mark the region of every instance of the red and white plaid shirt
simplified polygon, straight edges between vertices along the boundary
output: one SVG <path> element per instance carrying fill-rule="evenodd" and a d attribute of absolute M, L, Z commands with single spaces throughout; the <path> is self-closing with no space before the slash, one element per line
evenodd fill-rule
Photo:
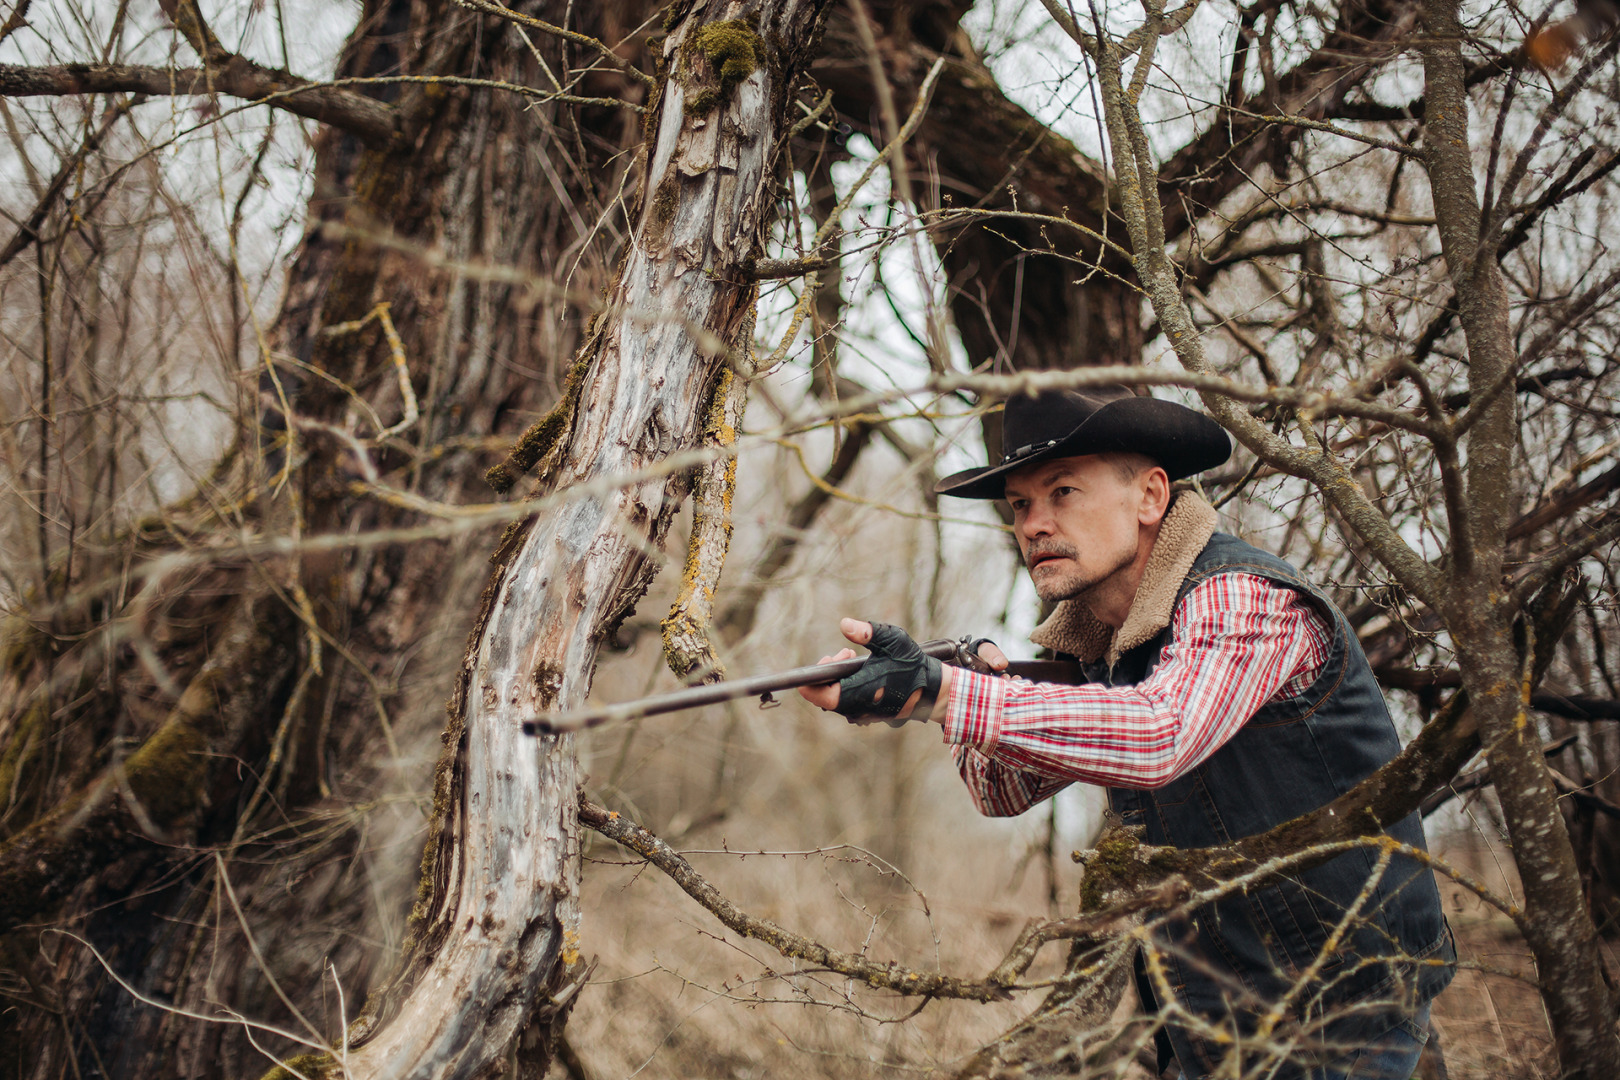
<path fill-rule="evenodd" d="M 1318 675 L 1331 645 L 1331 629 L 1304 597 L 1254 574 L 1232 573 L 1215 576 L 1189 591 L 1173 612 L 1171 638 L 1154 670 L 1139 684 L 1124 686 L 1038 684 L 955 669 L 943 733 L 980 813 L 994 816 L 1015 815 L 1042 801 L 1073 781 L 1134 788 L 1161 788 L 1207 758 L 1235 734 L 1262 705 L 1302 693 Z"/>

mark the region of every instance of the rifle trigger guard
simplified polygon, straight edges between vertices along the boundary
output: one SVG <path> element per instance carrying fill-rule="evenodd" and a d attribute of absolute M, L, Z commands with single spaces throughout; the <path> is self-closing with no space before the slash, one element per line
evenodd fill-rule
<path fill-rule="evenodd" d="M 781 707 L 781 702 L 775 698 L 771 691 L 766 691 L 759 696 L 759 709 L 767 710 Z"/>

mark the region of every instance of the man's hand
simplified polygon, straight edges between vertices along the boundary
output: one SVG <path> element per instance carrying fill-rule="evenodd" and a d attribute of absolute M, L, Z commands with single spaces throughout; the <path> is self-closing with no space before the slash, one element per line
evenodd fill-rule
<path fill-rule="evenodd" d="M 867 682 L 873 682 L 883 666 L 901 667 L 900 684 L 910 691 L 897 713 L 881 708 L 882 700 L 889 692 L 887 675 L 874 681 L 884 684 L 865 687 L 849 686 L 851 692 L 873 695 L 861 715 L 850 717 L 853 722 L 867 722 L 892 716 L 897 720 L 905 720 L 911 716 L 927 687 L 912 680 L 908 687 L 904 681 L 904 667 L 915 664 L 919 670 L 925 665 L 935 663 L 925 658 L 904 658 L 893 655 L 894 647 L 880 642 L 873 650 L 874 660 L 883 662 L 879 668 L 863 667 Z M 822 709 L 841 712 L 849 717 L 849 712 L 839 707 L 845 696 L 845 684 L 830 683 L 800 688 L 800 694 L 807 700 Z M 948 707 L 953 668 L 944 665 L 939 673 L 939 686 L 930 719 L 942 722 Z M 847 618 L 841 621 L 841 630 L 848 639 L 856 644 L 869 645 L 873 638 L 873 623 Z M 982 639 L 974 645 L 977 653 L 993 670 L 1004 670 L 1009 660 L 993 642 Z M 855 658 L 858 654 L 847 647 L 834 655 L 821 657 L 822 664 Z M 889 627 L 906 642 L 912 641 L 904 632 Z M 859 674 L 844 682 L 849 684 L 862 678 Z"/>
<path fill-rule="evenodd" d="M 820 708 L 837 711 L 856 724 L 882 720 L 904 721 L 909 718 L 926 693 L 933 689 L 934 705 L 929 718 L 944 716 L 944 704 L 948 703 L 949 669 L 922 653 L 910 636 L 896 627 L 844 618 L 839 627 L 851 642 L 869 646 L 872 654 L 865 667 L 842 682 L 800 688 L 801 695 Z M 820 659 L 823 664 L 857 657 L 857 653 L 847 648 L 834 655 Z"/>
<path fill-rule="evenodd" d="M 832 682 L 798 688 L 800 695 L 816 707 L 828 711 L 836 710 L 840 696 L 839 683 Z M 863 645 L 870 640 L 871 626 L 865 622 L 847 618 L 841 620 L 840 627 L 847 639 Z M 847 647 L 831 655 L 823 656 L 817 663 L 822 665 L 855 658 L 859 655 L 852 649 Z"/>

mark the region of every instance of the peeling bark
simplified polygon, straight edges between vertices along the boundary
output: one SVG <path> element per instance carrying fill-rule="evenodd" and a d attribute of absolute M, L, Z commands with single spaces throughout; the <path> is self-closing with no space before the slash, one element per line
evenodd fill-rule
<path fill-rule="evenodd" d="M 190 498 L 135 526 L 108 554 L 61 569 L 50 596 L 6 628 L 0 695 L 0 782 L 8 779 L 0 880 L 17 883 L 11 921 L 25 924 L 0 940 L 9 967 L 31 986 L 0 1019 L 0 1075 L 44 1078 L 100 1069 L 113 1076 L 257 1076 L 266 1064 L 235 1025 L 205 1023 L 134 1003 L 82 947 L 39 927 L 67 924 L 152 997 L 204 1012 L 224 1007 L 275 1023 L 287 1015 L 266 981 L 274 976 L 312 1016 L 336 976 L 353 1010 L 375 981 L 396 916 L 387 865 L 334 876 L 332 858 L 366 865 L 367 831 L 380 823 L 354 792 L 387 793 L 400 760 L 384 746 L 441 729 L 440 692 L 415 700 L 399 666 L 425 638 L 464 633 L 476 610 L 478 565 L 495 538 L 488 532 L 394 549 L 339 553 L 254 566 L 234 555 L 168 580 L 135 603 L 105 595 L 98 583 L 177 548 L 226 547 L 244 531 L 302 535 L 383 529 L 417 520 L 413 511 L 353 495 L 351 450 L 317 431 L 300 430 L 294 474 L 272 487 L 264 482 L 285 460 L 276 436 L 287 426 L 278 401 L 261 416 L 245 413 L 240 437 Z M 561 282 L 580 254 L 575 223 L 620 147 L 602 142 L 571 172 L 568 112 L 496 92 L 404 86 L 366 87 L 363 109 L 399 120 L 401 137 L 379 149 L 335 126 L 316 132 L 314 196 L 278 319 L 266 329 L 273 350 L 315 368 L 277 367 L 295 418 L 345 428 L 356 399 L 320 375 L 339 378 L 389 423 L 400 415 L 390 350 L 375 327 L 337 337 L 323 332 L 389 301 L 422 412 L 418 423 L 372 454 L 380 474 L 428 500 L 461 501 L 488 462 L 480 444 L 555 397 L 556 360 L 572 353 L 582 314 L 562 301 L 538 300 L 520 279 L 483 280 L 458 268 L 482 262 Z M 539 84 L 538 62 L 512 29 L 443 0 L 366 0 L 338 75 L 452 73 Z M 617 41 L 647 14 L 629 1 L 593 9 L 579 24 Z M 589 295 L 607 281 L 612 253 L 604 240 L 582 253 L 573 284 Z M 247 919 L 214 907 L 220 880 L 196 847 L 221 850 Z M 177 688 L 165 691 L 129 651 L 125 627 L 147 643 Z M 639 141 L 639 122 L 628 110 L 604 109 L 582 120 L 609 134 L 624 115 L 629 146 Z M 49 848 L 49 882 L 5 855 Z M 307 826 L 337 810 L 351 823 L 315 842 Z M 641 86 L 618 74 L 600 77 L 633 102 Z M 530 0 L 518 7 L 561 18 L 565 4 Z M 538 36 L 534 45 L 556 67 L 558 42 Z M 249 932 L 263 948 L 269 971 L 245 944 Z M 240 86 L 223 77 L 213 85 L 223 95 Z M 166 767 L 149 785 L 146 765 Z M 314 615 L 323 638 L 301 622 Z"/>
<path fill-rule="evenodd" d="M 554 491 L 617 476 L 623 484 L 563 501 L 508 535 L 466 655 L 442 774 L 445 782 L 425 872 L 431 891 L 402 974 L 360 1030 L 348 1060 L 353 1076 L 472 1077 L 489 1071 L 525 1025 L 554 1011 L 536 997 L 555 972 L 578 963 L 577 767 L 572 736 L 530 738 L 520 734 L 520 720 L 535 713 L 580 705 L 586 696 L 600 645 L 644 592 L 657 568 L 646 553 L 658 549 L 687 492 L 686 478 L 660 467 L 670 455 L 696 446 L 713 379 L 751 314 L 754 289 L 736 283 L 741 262 L 757 255 L 770 206 L 777 141 L 825 5 L 809 0 L 767 0 L 761 3 L 697 3 L 683 13 L 663 46 L 667 74 L 660 89 L 657 121 L 648 132 L 646 178 L 636 210 L 636 233 L 586 355 L 588 379 L 552 484 Z M 740 50 L 739 38 L 755 52 L 751 69 L 732 63 Z M 717 25 L 729 35 L 724 52 L 714 43 Z"/>

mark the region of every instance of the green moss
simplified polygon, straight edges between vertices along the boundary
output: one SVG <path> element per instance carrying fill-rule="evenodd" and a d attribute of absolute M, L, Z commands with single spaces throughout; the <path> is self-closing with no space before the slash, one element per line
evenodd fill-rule
<path fill-rule="evenodd" d="M 766 44 L 750 23 L 741 18 L 709 23 L 697 29 L 683 51 L 688 58 L 681 81 L 687 92 L 683 108 L 686 116 L 703 117 L 714 111 L 725 99 L 736 85 L 749 77 L 766 59 Z M 694 69 L 690 58 L 700 54 L 707 63 L 708 72 Z"/>
<path fill-rule="evenodd" d="M 520 436 L 505 460 L 488 470 L 485 475 L 486 482 L 497 492 L 505 493 L 557 445 L 570 428 L 584 378 L 595 352 L 593 338 L 582 346 L 569 371 L 562 396 L 553 408 Z"/>
<path fill-rule="evenodd" d="M 661 104 L 665 86 L 665 81 L 660 70 L 657 83 L 652 90 L 641 120 L 642 141 L 650 147 L 654 142 L 658 120 L 661 115 Z M 662 61 L 658 65 L 662 69 Z"/>
<path fill-rule="evenodd" d="M 672 31 L 681 18 L 687 13 L 691 5 L 689 0 L 677 0 L 671 3 L 662 23 L 662 28 L 665 33 Z"/>
<path fill-rule="evenodd" d="M 764 41 L 748 22 L 740 19 L 718 21 L 704 25 L 694 35 L 693 44 L 706 58 L 721 80 L 721 91 L 728 90 L 751 75 L 764 58 Z"/>
<path fill-rule="evenodd" d="M 506 460 L 489 469 L 485 475 L 486 482 L 497 492 L 505 493 L 525 474 L 557 443 L 567 424 L 569 410 L 563 406 L 569 403 L 566 394 L 564 399 L 520 436 Z"/>
<path fill-rule="evenodd" d="M 705 116 L 712 112 L 720 100 L 720 93 L 717 89 L 710 87 L 702 87 L 685 99 L 683 106 L 686 115 L 698 117 Z"/>
<path fill-rule="evenodd" d="M 1108 830 L 1098 841 L 1095 849 L 1084 855 L 1085 871 L 1080 890 L 1080 911 L 1084 913 L 1100 910 L 1103 905 L 1104 890 L 1111 885 L 1117 885 L 1130 874 L 1135 864 L 1135 855 L 1140 845 L 1138 837 L 1130 830 L 1117 828 Z"/>
<path fill-rule="evenodd" d="M 667 176 L 654 192 L 650 203 L 645 241 L 649 247 L 656 248 L 666 240 L 673 225 L 678 207 L 676 183 L 673 176 Z"/>
<path fill-rule="evenodd" d="M 207 738 L 185 720 L 175 719 L 166 723 L 124 762 L 124 768 L 130 789 L 152 819 L 160 825 L 174 820 L 195 806 L 200 795 L 200 784 L 206 765 Z"/>
<path fill-rule="evenodd" d="M 324 1053 L 313 1053 L 295 1056 L 276 1066 L 263 1076 L 260 1080 L 296 1080 L 301 1076 L 311 1080 L 323 1080 L 336 1074 L 336 1064 L 330 1056 Z"/>

